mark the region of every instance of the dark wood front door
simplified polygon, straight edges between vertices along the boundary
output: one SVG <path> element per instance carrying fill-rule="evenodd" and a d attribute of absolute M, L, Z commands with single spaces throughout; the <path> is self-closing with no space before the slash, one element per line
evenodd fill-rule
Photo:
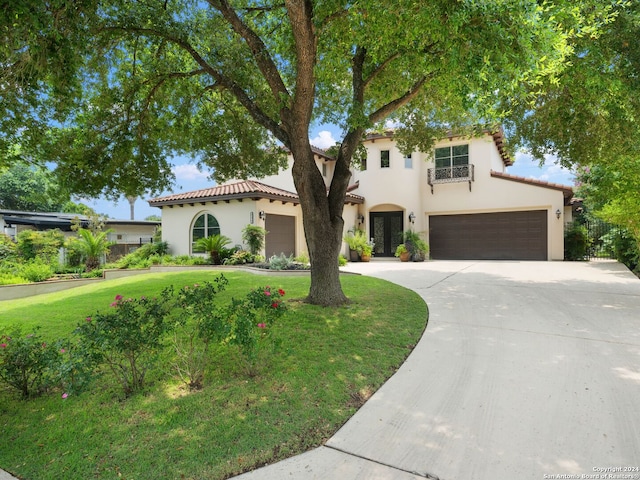
<path fill-rule="evenodd" d="M 403 212 L 400 211 L 396 212 L 370 212 L 370 237 L 375 241 L 374 252 L 375 256 L 382 257 L 389 257 L 394 256 L 397 246 L 402 243 L 403 221 Z"/>

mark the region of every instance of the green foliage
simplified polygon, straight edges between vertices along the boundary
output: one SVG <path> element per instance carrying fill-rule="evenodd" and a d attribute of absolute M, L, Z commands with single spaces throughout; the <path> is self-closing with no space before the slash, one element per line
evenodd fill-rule
<path fill-rule="evenodd" d="M 404 245 L 411 255 L 411 261 L 424 261 L 429 253 L 429 245 L 422 238 L 420 233 L 408 230 L 403 233 Z"/>
<path fill-rule="evenodd" d="M 99 267 L 102 255 L 107 254 L 114 242 L 109 241 L 107 236 L 110 231 L 98 232 L 94 233 L 90 230 L 81 228 L 77 232 L 79 236 L 78 241 L 75 246 L 82 254 L 85 261 L 85 267 L 87 271 L 91 271 Z"/>
<path fill-rule="evenodd" d="M 613 228 L 603 239 L 604 244 L 610 248 L 613 252 L 617 261 L 624 264 L 632 271 L 637 274 L 640 274 L 640 249 L 636 240 L 628 231 L 620 228 Z"/>
<path fill-rule="evenodd" d="M 220 275 L 212 282 L 206 282 L 201 285 L 185 286 L 178 292 L 176 302 L 180 312 L 178 320 L 181 328 L 175 332 L 174 341 L 176 356 L 174 366 L 179 377 L 191 389 L 200 389 L 203 385 L 205 372 L 210 363 L 209 354 L 209 349 L 211 342 L 221 342 L 229 336 L 230 326 L 228 319 L 222 316 L 215 306 L 217 294 L 226 288 L 228 281 L 224 276 Z"/>
<path fill-rule="evenodd" d="M 294 257 L 294 261 L 299 264 L 307 268 L 309 268 L 310 264 L 310 260 L 309 255 L 305 252 L 301 252 L 298 256 Z"/>
<path fill-rule="evenodd" d="M 357 229 L 352 229 L 342 238 L 348 245 L 350 250 L 356 251 L 360 254 L 362 254 L 367 245 L 368 241 L 366 234 L 363 230 Z"/>
<path fill-rule="evenodd" d="M 402 243 L 398 245 L 394 254 L 394 256 L 399 257 L 403 254 L 406 253 L 408 253 L 408 251 L 404 243 Z"/>
<path fill-rule="evenodd" d="M 229 257 L 225 259 L 223 263 L 226 265 L 240 265 L 255 262 L 255 255 L 254 255 L 248 251 L 242 250 L 237 250 Z"/>
<path fill-rule="evenodd" d="M 15 260 L 17 253 L 17 245 L 8 235 L 4 234 L 0 234 L 0 261 Z"/>
<path fill-rule="evenodd" d="M 342 254 L 340 254 L 338 260 L 338 265 L 341 266 L 346 266 L 348 263 L 348 261 L 346 257 Z"/>
<path fill-rule="evenodd" d="M 264 246 L 265 239 L 267 232 L 264 228 L 260 227 L 260 226 L 248 224 L 244 228 L 242 232 L 242 238 L 244 242 L 248 245 L 250 253 L 254 255 L 258 255 Z"/>
<path fill-rule="evenodd" d="M 0 378 L 3 382 L 19 391 L 23 398 L 27 398 L 40 395 L 56 384 L 58 379 L 58 369 L 60 361 L 59 349 L 54 345 L 46 343 L 36 331 L 24 336 L 20 328 L 15 327 L 4 334 L 0 335 Z"/>
<path fill-rule="evenodd" d="M 274 255 L 270 257 L 268 262 L 270 270 L 285 270 L 289 269 L 294 262 L 293 256 L 286 256 L 283 252 L 279 255 Z"/>
<path fill-rule="evenodd" d="M 27 260 L 32 260 L 38 258 L 49 263 L 57 263 L 59 253 L 59 249 L 64 245 L 64 235 L 58 229 L 44 231 L 24 230 L 18 233 L 17 238 L 17 250 L 22 259 Z"/>
<path fill-rule="evenodd" d="M 287 307 L 282 298 L 285 294 L 285 290 L 266 287 L 252 289 L 243 299 L 232 299 L 231 303 L 221 311 L 221 318 L 226 318 L 230 325 L 229 335 L 226 341 L 230 344 L 237 345 L 247 361 L 251 373 L 255 367 L 254 363 L 259 348 L 269 335 L 278 319 L 286 312 Z"/>
<path fill-rule="evenodd" d="M 38 259 L 34 259 L 20 265 L 18 272 L 20 277 L 26 278 L 29 282 L 41 282 L 47 280 L 53 276 L 54 270 L 49 263 L 46 263 Z"/>
<path fill-rule="evenodd" d="M 565 227 L 564 240 L 564 256 L 565 260 L 573 261 L 588 260 L 589 251 L 592 241 L 589 237 L 587 227 L 576 222 L 573 222 Z"/>
<path fill-rule="evenodd" d="M 22 163 L 16 163 L 4 172 L 0 172 L 0 208 L 14 210 L 33 212 L 57 212 L 62 210 L 64 204 L 69 198 L 68 194 L 63 193 L 50 172 L 45 168 L 39 168 Z"/>
<path fill-rule="evenodd" d="M 16 274 L 0 270 L 0 285 L 6 285 L 19 284 L 30 283 L 27 279 Z"/>
<path fill-rule="evenodd" d="M 106 365 L 121 384 L 124 394 L 128 396 L 143 389 L 147 372 L 155 363 L 164 344 L 165 334 L 171 330 L 173 325 L 168 319 L 171 306 L 172 289 L 165 289 L 159 297 L 124 298 L 121 294 L 116 296 L 108 311 L 98 312 L 88 318 L 75 330 L 87 356 L 87 361 Z"/>
<path fill-rule="evenodd" d="M 195 246 L 197 250 L 203 251 L 209 254 L 210 263 L 214 265 L 220 265 L 222 262 L 222 255 L 226 245 L 231 244 L 231 239 L 221 234 L 218 234 L 198 239 Z"/>

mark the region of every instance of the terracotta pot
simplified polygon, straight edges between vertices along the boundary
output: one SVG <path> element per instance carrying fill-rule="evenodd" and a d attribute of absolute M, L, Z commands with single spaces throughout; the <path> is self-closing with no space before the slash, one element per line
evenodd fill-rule
<path fill-rule="evenodd" d="M 407 251 L 400 254 L 399 257 L 401 262 L 407 262 L 409 261 L 411 256 L 410 252 Z"/>
<path fill-rule="evenodd" d="M 367 255 L 363 253 L 362 255 L 361 253 L 361 258 L 360 256 L 362 262 L 369 262 L 371 257 L 370 255 Z"/>

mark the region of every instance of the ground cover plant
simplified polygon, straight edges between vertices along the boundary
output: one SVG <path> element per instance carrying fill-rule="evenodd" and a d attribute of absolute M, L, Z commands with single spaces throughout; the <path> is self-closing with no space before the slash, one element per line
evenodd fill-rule
<path fill-rule="evenodd" d="M 299 301 L 309 289 L 309 278 L 296 276 L 267 276 L 224 270 L 228 283 L 216 298 L 227 305 L 231 299 L 252 301 L 249 292 L 263 292 L 266 284 L 272 293 L 287 292 L 277 300 L 287 303 L 287 311 L 274 325 L 268 342 L 252 353 L 251 369 L 241 348 L 221 348 L 214 341 L 206 353 L 208 361 L 199 389 L 190 389 L 175 371 L 176 350 L 164 349 L 159 365 L 167 368 L 149 371 L 143 391 L 125 398 L 117 381 L 108 373 L 94 380 L 87 392 L 76 394 L 54 389 L 39 397 L 24 399 L 12 388 L 0 386 L 0 467 L 24 479 L 85 478 L 225 478 L 321 445 L 396 370 L 418 340 L 426 324 L 425 304 L 415 293 L 381 280 L 357 276 L 344 276 L 343 283 L 352 303 L 336 308 L 324 308 Z M 134 298 L 157 295 L 170 285 L 182 293 L 185 287 L 214 281 L 220 272 L 161 273 L 125 278 L 31 298 L 0 302 L 0 333 L 19 323 L 24 333 L 38 328 L 38 339 L 45 343 L 69 335 L 87 316 L 113 303 L 116 295 Z M 203 320 L 196 311 L 186 317 L 187 324 Z"/>

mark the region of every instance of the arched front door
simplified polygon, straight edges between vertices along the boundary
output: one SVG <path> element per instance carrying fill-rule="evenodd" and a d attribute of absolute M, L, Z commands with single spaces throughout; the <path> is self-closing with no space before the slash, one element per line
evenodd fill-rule
<path fill-rule="evenodd" d="M 375 256 L 382 257 L 389 257 L 394 256 L 397 246 L 402 243 L 403 223 L 403 211 L 392 211 L 390 212 L 370 212 L 370 235 L 373 239 L 375 244 L 374 249 Z"/>

